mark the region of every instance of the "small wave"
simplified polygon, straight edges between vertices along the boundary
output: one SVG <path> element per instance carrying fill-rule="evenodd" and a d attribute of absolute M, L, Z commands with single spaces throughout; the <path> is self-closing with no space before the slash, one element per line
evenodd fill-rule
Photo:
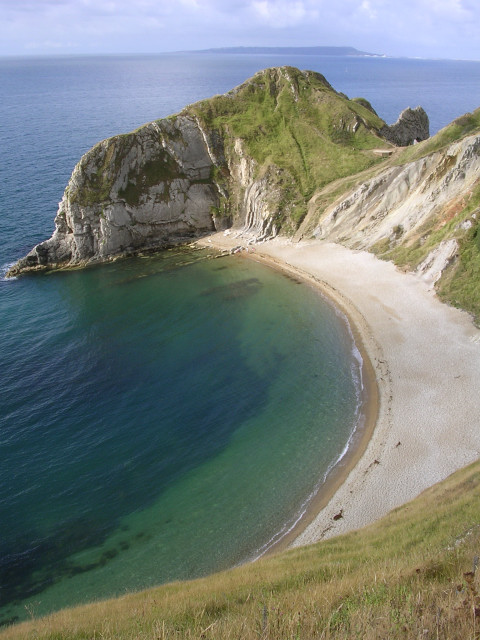
<path fill-rule="evenodd" d="M 267 542 L 255 552 L 253 559 L 256 560 L 264 555 L 275 545 L 291 532 L 297 525 L 306 513 L 309 504 L 316 494 L 319 489 L 315 489 L 304 501 L 293 521 L 284 524 L 282 528 L 272 536 L 268 542 Z"/>
<path fill-rule="evenodd" d="M 13 281 L 17 279 L 17 277 L 12 277 L 6 278 L 6 274 L 11 267 L 16 263 L 14 262 L 10 262 L 0 266 L 0 280 L 5 282 L 9 281 Z"/>
<path fill-rule="evenodd" d="M 291 532 L 301 520 L 307 511 L 309 505 L 325 484 L 329 475 L 338 467 L 349 452 L 357 435 L 365 427 L 365 415 L 362 409 L 364 400 L 363 395 L 364 390 L 363 371 L 364 360 L 356 344 L 353 332 L 348 317 L 333 304 L 336 316 L 340 318 L 347 330 L 351 343 L 351 348 L 352 362 L 351 369 L 352 377 L 355 389 L 356 403 L 352 430 L 345 445 L 340 453 L 329 465 L 320 481 L 306 498 L 292 520 L 284 524 L 282 528 L 273 535 L 268 542 L 267 542 L 255 552 L 253 559 L 257 559 L 263 556 L 274 546 Z"/>
<path fill-rule="evenodd" d="M 342 461 L 348 453 L 357 434 L 365 425 L 365 416 L 362 410 L 364 401 L 363 393 L 364 391 L 363 368 L 364 363 L 362 355 L 356 344 L 354 335 L 348 317 L 341 311 L 335 307 L 336 316 L 340 317 L 347 329 L 351 342 L 351 350 L 352 360 L 351 369 L 352 377 L 355 389 L 356 403 L 352 430 L 342 451 L 332 463 L 328 467 L 325 473 L 321 484 L 325 483 L 332 470 L 336 468 Z M 316 491 L 318 491 L 321 485 L 318 486 Z"/>
<path fill-rule="evenodd" d="M 312 501 L 320 491 L 325 484 L 329 475 L 342 461 L 348 453 L 352 445 L 352 443 L 360 427 L 363 425 L 364 421 L 357 411 L 356 418 L 353 429 L 341 453 L 330 463 L 321 480 L 314 489 L 307 497 L 301 505 L 300 508 L 292 520 L 284 524 L 282 528 L 273 535 L 268 542 L 267 542 L 255 552 L 252 559 L 257 560 L 263 556 L 273 547 L 292 532 L 307 512 L 309 506 Z"/>
<path fill-rule="evenodd" d="M 303 502 L 292 520 L 284 524 L 282 528 L 273 535 L 268 542 L 267 542 L 255 552 L 253 559 L 258 559 L 264 555 L 274 546 L 293 531 L 304 516 L 311 502 L 325 484 L 329 475 L 342 461 L 348 453 L 352 446 L 353 441 L 358 432 L 364 425 L 364 416 L 360 413 L 361 403 L 357 405 L 355 417 L 354 426 L 346 443 L 340 454 L 330 463 L 321 480 Z"/>

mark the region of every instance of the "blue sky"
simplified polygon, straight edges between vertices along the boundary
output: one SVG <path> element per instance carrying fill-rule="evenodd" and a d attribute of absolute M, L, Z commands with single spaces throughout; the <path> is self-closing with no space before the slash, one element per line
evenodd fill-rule
<path fill-rule="evenodd" d="M 353 46 L 361 50 L 394 56 L 471 59 L 480 60 L 480 0 L 154 0 L 0 0 L 0 55 L 90 54 L 101 53 L 154 53 L 228 46 Z"/>

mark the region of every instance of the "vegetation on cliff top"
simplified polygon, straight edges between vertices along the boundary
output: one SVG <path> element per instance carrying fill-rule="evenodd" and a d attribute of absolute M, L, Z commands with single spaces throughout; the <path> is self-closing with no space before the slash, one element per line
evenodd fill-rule
<path fill-rule="evenodd" d="M 338 178 L 356 173 L 380 161 L 379 157 L 369 151 L 378 146 L 391 146 L 378 134 L 385 124 L 375 113 L 367 101 L 360 99 L 351 100 L 335 91 L 321 74 L 300 71 L 292 66 L 264 70 L 226 95 L 217 96 L 189 106 L 181 113 L 198 118 L 210 137 L 220 141 L 231 161 L 239 161 L 234 148 L 236 139 L 241 139 L 245 153 L 255 162 L 256 178 L 269 174 L 272 187 L 282 194 L 277 199 L 276 227 L 288 232 L 294 231 L 305 214 L 308 200 L 316 189 Z M 115 137 L 100 143 L 80 161 L 79 166 L 85 168 L 95 154 L 95 170 L 84 170 L 81 181 L 70 188 L 69 200 L 83 206 L 90 206 L 115 199 L 113 189 L 121 162 L 129 153 L 138 131 Z M 144 192 L 157 181 L 174 180 L 176 170 L 180 170 L 166 148 L 156 166 L 145 167 L 140 163 L 129 171 L 127 183 L 117 194 L 131 206 L 138 206 Z M 225 159 L 211 179 L 223 184 L 231 194 L 235 192 Z M 174 128 L 169 127 L 168 136 L 174 135 Z M 156 122 L 161 131 L 162 120 Z"/>
<path fill-rule="evenodd" d="M 412 502 L 395 510 L 378 522 L 362 530 L 313 545 L 292 550 L 200 580 L 167 585 L 117 599 L 67 610 L 5 630 L 0 636 L 4 639 L 36 638 L 41 639 L 144 639 L 233 638 L 244 640 L 336 638 L 388 639 L 439 638 L 458 639 L 477 638 L 480 624 L 480 598 L 476 568 L 480 530 L 480 462 L 476 462 L 425 492 Z"/>
<path fill-rule="evenodd" d="M 316 189 L 338 178 L 356 173 L 378 162 L 380 158 L 369 151 L 377 147 L 390 147 L 378 134 L 385 123 L 362 101 L 352 100 L 336 92 L 320 74 L 313 72 L 303 72 L 290 66 L 262 71 L 229 93 L 209 99 L 188 107 L 186 111 L 197 116 L 206 130 L 217 132 L 225 142 L 227 155 L 234 156 L 234 140 L 240 139 L 247 155 L 256 162 L 256 178 L 276 169 L 281 177 L 277 184 L 283 183 L 285 209 L 275 222 L 285 230 L 294 231 L 305 214 L 308 200 Z"/>

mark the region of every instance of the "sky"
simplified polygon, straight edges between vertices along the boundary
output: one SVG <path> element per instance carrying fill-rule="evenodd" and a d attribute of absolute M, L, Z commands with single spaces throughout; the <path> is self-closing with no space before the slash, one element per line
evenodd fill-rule
<path fill-rule="evenodd" d="M 34 55 L 156 53 L 234 46 L 352 46 L 363 51 L 398 57 L 446 58 L 480 60 L 480 0 L 179 0 L 0 0 L 0 55 Z"/>

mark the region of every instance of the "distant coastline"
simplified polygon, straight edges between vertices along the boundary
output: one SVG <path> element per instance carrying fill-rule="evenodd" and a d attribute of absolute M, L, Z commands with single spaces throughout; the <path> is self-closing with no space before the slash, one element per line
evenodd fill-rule
<path fill-rule="evenodd" d="M 287 54 L 327 56 L 364 57 L 386 57 L 382 54 L 372 53 L 358 50 L 353 47 L 319 46 L 301 47 L 250 47 L 240 46 L 238 47 L 210 48 L 211 49 L 189 51 L 188 53 L 201 54 L 278 54 L 283 55 Z"/>

